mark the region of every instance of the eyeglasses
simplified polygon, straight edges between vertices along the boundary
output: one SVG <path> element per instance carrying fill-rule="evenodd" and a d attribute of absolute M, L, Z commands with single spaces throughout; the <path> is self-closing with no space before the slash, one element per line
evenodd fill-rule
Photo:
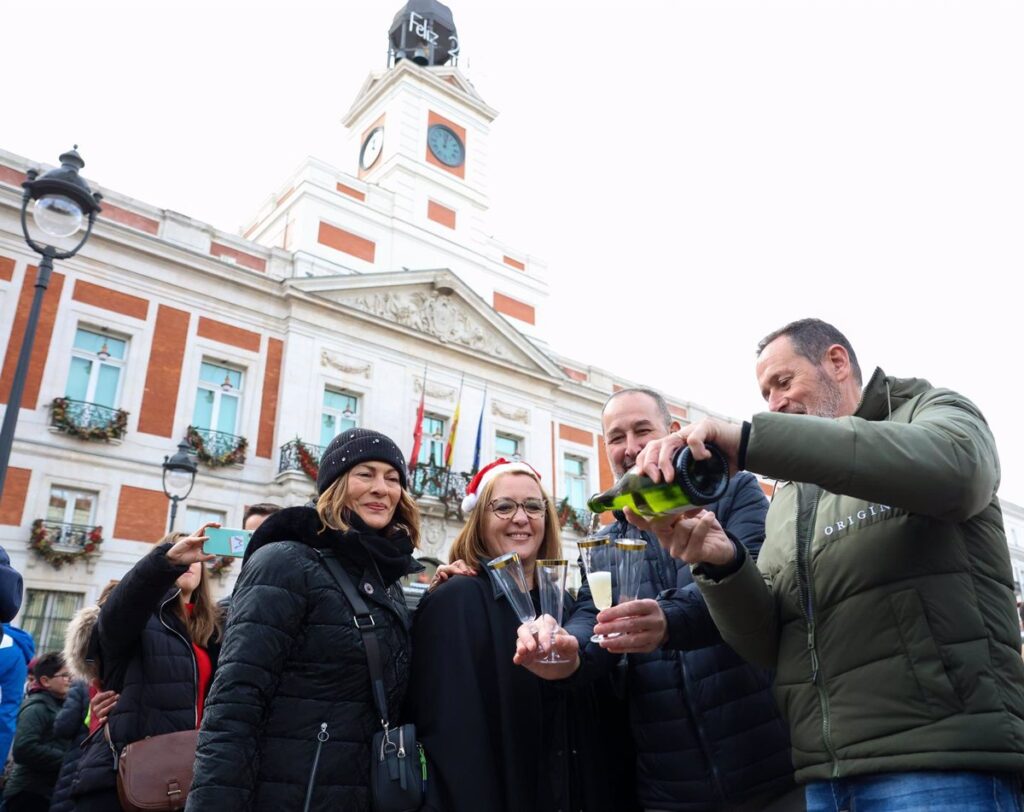
<path fill-rule="evenodd" d="M 61 672 L 54 674 L 54 678 L 72 679 L 73 675 L 68 672 Z"/>
<path fill-rule="evenodd" d="M 493 499 L 487 506 L 495 515 L 502 519 L 511 519 L 521 506 L 528 517 L 537 518 L 545 515 L 548 502 L 544 499 L 532 498 L 519 502 L 507 498 Z"/>

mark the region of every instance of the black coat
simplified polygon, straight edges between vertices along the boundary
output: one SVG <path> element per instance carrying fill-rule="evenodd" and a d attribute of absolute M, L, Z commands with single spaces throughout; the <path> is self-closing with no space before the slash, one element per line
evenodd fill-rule
<path fill-rule="evenodd" d="M 643 808 L 703 812 L 764 793 L 781 792 L 793 786 L 788 730 L 770 693 L 772 674 L 749 664 L 722 642 L 687 564 L 671 557 L 651 534 L 642 533 L 621 519 L 601 531 L 610 539 L 636 536 L 647 540 L 646 560 L 639 598 L 657 598 L 668 622 L 668 640 L 662 648 L 647 654 L 627 654 L 627 691 L 634 742 L 637 750 L 637 796 Z M 747 472 L 733 477 L 723 498 L 709 507 L 729 534 L 745 545 L 755 559 L 763 540 L 767 501 L 755 478 Z M 594 609 L 586 583 L 580 590 L 580 607 L 566 624 L 567 629 L 583 639 L 592 627 Z M 587 654 L 595 659 L 594 644 L 589 644 Z"/>
<path fill-rule="evenodd" d="M 322 561 L 320 548 L 334 551 L 373 612 L 384 664 L 385 687 L 392 721 L 398 721 L 409 675 L 409 621 L 400 588 L 383 582 L 372 559 L 364 552 L 359 533 L 319 532 L 320 520 L 312 508 L 298 507 L 283 510 L 269 517 L 253 536 L 234 593 L 217 675 L 207 701 L 187 809 L 196 812 L 246 810 L 303 810 L 311 783 L 310 810 L 367 810 L 371 737 L 380 727 L 370 690 L 369 672 L 361 635 L 353 623 L 353 610 Z M 326 734 L 314 773 L 320 731 Z M 408 571 L 418 565 L 407 555 Z M 380 537 L 362 537 L 367 544 Z"/>
<path fill-rule="evenodd" d="M 519 620 L 498 588 L 484 572 L 475 577 L 455 577 L 421 600 L 414 622 L 413 672 L 409 706 L 429 763 L 428 802 L 424 809 L 433 812 L 566 812 L 612 810 L 612 805 L 601 768 L 600 742 L 594 730 L 598 709 L 591 688 L 576 689 L 542 680 L 512 662 Z M 565 612 L 571 612 L 572 600 L 567 594 Z"/>
<path fill-rule="evenodd" d="M 110 741 L 118 751 L 125 745 L 147 737 L 197 728 L 197 664 L 187 629 L 173 608 L 180 592 L 173 584 L 188 567 L 171 564 L 165 555 L 172 545 L 164 542 L 143 558 L 124 576 L 102 607 L 95 631 L 102 670 L 101 679 L 104 689 L 118 691 L 120 696 L 108 719 Z M 72 795 L 78 796 L 99 791 L 109 791 L 116 785 L 111 744 L 101 731 L 88 740 L 73 784 Z M 215 672 L 219 643 L 214 639 L 206 646 Z"/>
<path fill-rule="evenodd" d="M 54 721 L 54 733 L 57 737 L 69 740 L 71 743 L 64 756 L 51 801 L 50 812 L 74 812 L 74 802 L 70 796 L 73 779 L 82 751 L 80 745 L 88 734 L 85 718 L 89 710 L 90 697 L 88 683 L 83 680 L 78 680 L 73 683 L 57 716 Z"/>

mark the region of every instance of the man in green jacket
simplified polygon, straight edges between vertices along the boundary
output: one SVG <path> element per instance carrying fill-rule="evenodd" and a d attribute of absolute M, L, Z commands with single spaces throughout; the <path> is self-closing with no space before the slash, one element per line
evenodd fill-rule
<path fill-rule="evenodd" d="M 57 737 L 54 732 L 54 721 L 68 691 L 71 675 L 60 652 L 41 655 L 36 662 L 34 673 L 36 683 L 20 707 L 12 752 L 14 768 L 4 790 L 4 798 L 8 812 L 47 812 L 64 755 L 71 744 L 71 739 Z"/>
<path fill-rule="evenodd" d="M 775 695 L 790 727 L 797 781 L 807 785 L 808 812 L 937 812 L 984 812 L 1021 809 L 1020 775 L 1024 768 L 1024 677 L 1009 555 L 998 500 L 999 464 L 994 439 L 979 410 L 964 397 L 921 380 L 888 378 L 878 368 L 864 385 L 854 351 L 840 331 L 817 319 L 804 319 L 773 332 L 758 344 L 757 379 L 769 409 L 741 426 L 707 418 L 647 446 L 636 462 L 652 479 L 672 479 L 671 456 L 685 442 L 699 459 L 709 456 L 704 443 L 715 442 L 731 459 L 733 470 L 748 469 L 779 480 L 766 522 L 766 539 L 756 565 L 708 511 L 646 522 L 632 515 L 634 524 L 654 531 L 671 554 L 693 565 L 696 580 L 725 641 L 749 660 L 776 669 Z"/>

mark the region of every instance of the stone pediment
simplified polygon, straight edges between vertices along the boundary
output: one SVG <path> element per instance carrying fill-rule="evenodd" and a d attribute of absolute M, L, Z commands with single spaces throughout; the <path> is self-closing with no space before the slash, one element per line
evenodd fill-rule
<path fill-rule="evenodd" d="M 557 365 L 448 270 L 312 278 L 290 282 L 292 286 L 382 322 L 391 323 L 431 338 L 437 342 L 531 370 L 549 377 L 564 378 Z"/>

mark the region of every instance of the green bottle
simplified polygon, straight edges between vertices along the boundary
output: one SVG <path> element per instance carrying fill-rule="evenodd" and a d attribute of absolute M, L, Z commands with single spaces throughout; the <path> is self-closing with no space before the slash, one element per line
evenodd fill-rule
<path fill-rule="evenodd" d="M 688 446 L 682 446 L 673 459 L 675 477 L 671 483 L 661 482 L 655 483 L 648 477 L 637 472 L 635 467 L 623 474 L 611 489 L 590 498 L 588 508 L 593 514 L 627 508 L 640 515 L 651 517 L 681 512 L 716 501 L 724 494 L 729 481 L 729 467 L 727 458 L 717 446 L 708 442 L 706 446 L 712 455 L 708 460 L 695 460 Z"/>

